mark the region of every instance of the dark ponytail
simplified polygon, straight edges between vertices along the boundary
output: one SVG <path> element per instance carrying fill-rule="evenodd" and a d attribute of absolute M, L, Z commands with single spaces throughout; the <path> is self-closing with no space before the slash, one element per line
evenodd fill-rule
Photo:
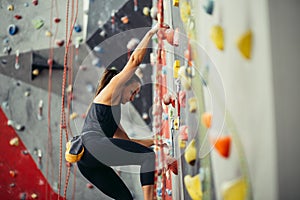
<path fill-rule="evenodd" d="M 113 77 L 119 73 L 119 71 L 115 68 L 113 67 L 109 69 L 107 67 L 103 73 L 101 80 L 99 81 L 97 89 L 95 93 L 95 98 L 103 89 L 110 81 Z"/>

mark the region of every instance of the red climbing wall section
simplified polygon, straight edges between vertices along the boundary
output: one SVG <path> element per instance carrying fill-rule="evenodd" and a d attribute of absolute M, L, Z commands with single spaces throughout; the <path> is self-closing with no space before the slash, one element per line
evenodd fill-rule
<path fill-rule="evenodd" d="M 0 110 L 0 172 L 0 197 L 5 200 L 12 199 L 58 199 L 58 195 L 54 192 L 46 179 L 42 173 L 39 169 L 32 157 L 30 153 L 22 142 L 13 128 L 7 125 L 7 118 L 1 108 Z M 15 140 L 18 138 L 18 141 Z M 63 199 L 62 197 L 59 199 Z"/>

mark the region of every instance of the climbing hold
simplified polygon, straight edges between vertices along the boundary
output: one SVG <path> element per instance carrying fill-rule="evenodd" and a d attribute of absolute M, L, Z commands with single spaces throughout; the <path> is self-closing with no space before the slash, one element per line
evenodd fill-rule
<path fill-rule="evenodd" d="M 97 67 L 101 67 L 101 62 L 99 58 L 95 58 L 94 60 L 93 58 L 92 64 Z"/>
<path fill-rule="evenodd" d="M 13 146 L 18 146 L 19 145 L 19 141 L 18 137 L 13 137 L 15 138 L 12 138 L 9 142 L 10 145 Z"/>
<path fill-rule="evenodd" d="M 94 86 L 91 84 L 87 84 L 86 87 L 87 91 L 91 93 L 95 92 L 94 91 Z"/>
<path fill-rule="evenodd" d="M 3 45 L 8 45 L 9 43 L 9 38 L 7 36 L 3 41 Z"/>
<path fill-rule="evenodd" d="M 1 62 L 2 64 L 6 65 L 7 64 L 7 60 L 6 59 L 2 59 Z"/>
<path fill-rule="evenodd" d="M 14 7 L 11 3 L 9 6 L 8 4 L 7 10 L 9 11 L 13 11 L 14 9 Z"/>
<path fill-rule="evenodd" d="M 34 69 L 32 72 L 32 73 L 34 76 L 38 76 L 39 74 L 39 70 L 38 69 Z"/>
<path fill-rule="evenodd" d="M 39 196 L 35 193 L 32 193 L 31 196 L 32 199 L 37 199 L 38 197 Z"/>
<path fill-rule="evenodd" d="M 190 18 L 191 12 L 191 8 L 190 4 L 186 1 L 182 2 L 182 3 L 180 7 L 180 14 L 181 18 L 184 23 L 187 23 L 189 16 Z"/>
<path fill-rule="evenodd" d="M 142 117 L 144 120 L 147 120 L 149 117 L 147 113 L 145 112 L 143 112 Z"/>
<path fill-rule="evenodd" d="M 11 183 L 9 186 L 12 188 L 16 186 L 16 184 L 15 183 Z"/>
<path fill-rule="evenodd" d="M 134 11 L 137 12 L 138 10 L 138 0 L 134 0 Z"/>
<path fill-rule="evenodd" d="M 210 36 L 215 45 L 219 50 L 223 50 L 224 48 L 224 40 L 223 29 L 220 25 L 216 25 L 212 27 L 211 30 Z"/>
<path fill-rule="evenodd" d="M 176 28 L 174 33 L 173 40 L 173 45 L 175 46 L 179 46 L 179 28 Z"/>
<path fill-rule="evenodd" d="M 181 140 L 188 141 L 188 126 L 186 125 L 182 126 L 181 126 L 179 130 L 180 134 L 179 136 Z"/>
<path fill-rule="evenodd" d="M 53 35 L 51 31 L 47 30 L 45 33 L 45 36 L 50 37 L 54 36 Z"/>
<path fill-rule="evenodd" d="M 92 189 L 94 187 L 91 183 L 87 183 L 86 186 L 87 188 Z"/>
<path fill-rule="evenodd" d="M 69 84 L 66 90 L 68 92 L 66 93 L 71 93 L 73 89 L 72 84 Z"/>
<path fill-rule="evenodd" d="M 177 39 L 178 37 L 178 31 L 176 32 L 172 29 L 170 28 L 165 31 L 166 37 L 167 42 L 171 45 L 174 46 L 178 46 L 178 39 Z M 174 40 L 175 37 L 177 40 L 177 41 Z"/>
<path fill-rule="evenodd" d="M 194 165 L 196 161 L 196 159 L 197 155 L 196 157 L 197 151 L 195 145 L 195 139 L 193 139 L 187 147 L 185 152 L 184 157 L 187 163 L 191 164 L 189 165 Z"/>
<path fill-rule="evenodd" d="M 206 13 L 212 15 L 214 8 L 214 0 L 206 0 L 206 3 L 203 7 Z"/>
<path fill-rule="evenodd" d="M 94 49 L 95 52 L 99 53 L 103 53 L 104 52 L 103 48 L 99 46 L 95 46 Z"/>
<path fill-rule="evenodd" d="M 150 11 L 149 7 L 144 7 L 143 9 L 143 13 L 145 16 L 149 16 L 150 12 Z"/>
<path fill-rule="evenodd" d="M 60 47 L 64 45 L 65 41 L 63 40 L 56 40 L 56 45 Z"/>
<path fill-rule="evenodd" d="M 166 189 L 166 192 L 168 196 L 172 196 L 172 190 L 168 189 Z"/>
<path fill-rule="evenodd" d="M 56 17 L 55 19 L 54 17 L 54 22 L 57 23 L 58 23 L 62 20 L 60 18 Z"/>
<path fill-rule="evenodd" d="M 178 117 L 174 119 L 173 124 L 175 130 L 179 130 L 179 118 Z"/>
<path fill-rule="evenodd" d="M 82 29 L 80 25 L 78 24 L 77 23 L 74 27 L 75 32 L 79 33 L 79 31 L 80 33 Z"/>
<path fill-rule="evenodd" d="M 14 170 L 10 170 L 9 172 L 10 176 L 14 178 L 15 176 L 16 178 L 17 172 Z"/>
<path fill-rule="evenodd" d="M 45 22 L 41 19 L 34 19 L 36 20 L 32 20 L 32 25 L 33 23 L 34 28 L 38 30 L 39 29 L 42 27 L 43 27 L 44 23 Z"/>
<path fill-rule="evenodd" d="M 38 110 L 37 119 L 40 120 L 44 119 L 43 118 L 43 100 L 41 100 L 39 101 Z"/>
<path fill-rule="evenodd" d="M 26 90 L 28 91 L 25 91 L 24 96 L 26 97 L 30 96 L 30 91 Z"/>
<path fill-rule="evenodd" d="M 35 6 L 39 5 L 38 4 L 38 0 L 32 0 L 32 4 Z"/>
<path fill-rule="evenodd" d="M 246 32 L 238 38 L 237 42 L 237 46 L 242 55 L 247 59 L 250 59 L 251 57 L 252 41 L 252 32 L 253 31 L 249 30 Z"/>
<path fill-rule="evenodd" d="M 174 108 L 175 106 L 175 99 L 170 93 L 166 93 L 163 97 L 163 102 L 165 105 L 169 105 L 170 103 Z"/>
<path fill-rule="evenodd" d="M 27 196 L 28 195 L 24 192 L 23 192 L 19 194 L 19 199 L 22 200 L 26 200 Z"/>
<path fill-rule="evenodd" d="M 29 5 L 28 1 L 27 3 L 26 1 L 24 4 L 24 7 L 28 7 Z"/>
<path fill-rule="evenodd" d="M 212 141 L 215 147 L 215 148 L 219 154 L 225 158 L 228 158 L 230 154 L 231 140 L 231 136 L 220 136 L 220 137 Z"/>
<path fill-rule="evenodd" d="M 187 77 L 186 68 L 188 67 L 184 66 L 181 66 L 178 72 L 178 76 L 184 89 L 189 90 L 191 89 L 192 81 L 190 77 L 188 75 Z"/>
<path fill-rule="evenodd" d="M 239 179 L 227 182 L 222 185 L 222 196 L 224 200 L 233 200 L 231 199 L 238 200 L 242 200 L 246 199 L 247 189 L 247 184 L 245 178 L 239 178 Z"/>
<path fill-rule="evenodd" d="M 128 24 L 129 20 L 128 16 L 123 16 L 121 19 L 122 23 L 124 24 Z"/>
<path fill-rule="evenodd" d="M 188 100 L 189 104 L 189 111 L 192 113 L 196 112 L 197 108 L 197 101 L 196 97 L 193 97 Z"/>
<path fill-rule="evenodd" d="M 20 15 L 16 15 L 13 17 L 17 20 L 23 19 L 22 18 L 22 16 Z"/>
<path fill-rule="evenodd" d="M 173 64 L 173 76 L 175 79 L 178 78 L 178 72 L 180 68 L 180 60 L 175 60 Z"/>
<path fill-rule="evenodd" d="M 172 157 L 168 156 L 167 159 L 167 166 L 168 170 L 172 170 L 170 171 L 172 172 L 176 175 L 178 175 L 178 163 L 176 159 Z"/>
<path fill-rule="evenodd" d="M 79 70 L 85 71 L 87 68 L 88 67 L 84 65 L 80 65 Z"/>
<path fill-rule="evenodd" d="M 180 91 L 179 94 L 179 103 L 181 107 L 185 108 L 186 106 L 186 92 L 184 91 Z"/>
<path fill-rule="evenodd" d="M 184 183 L 189 195 L 190 196 L 192 200 L 202 200 L 203 193 L 202 192 L 202 187 L 200 179 L 199 174 L 193 177 L 189 175 L 186 175 L 184 178 Z"/>
<path fill-rule="evenodd" d="M 50 65 L 48 66 L 53 65 L 53 59 L 49 58 L 47 61 L 47 64 Z"/>
<path fill-rule="evenodd" d="M 73 120 L 79 116 L 78 113 L 74 112 L 70 115 L 70 119 Z"/>
<path fill-rule="evenodd" d="M 3 53 L 8 54 L 10 54 L 12 49 L 11 48 L 10 46 L 6 46 L 8 47 L 4 47 L 3 52 Z"/>
<path fill-rule="evenodd" d="M 8 29 L 8 33 L 11 35 L 15 35 L 18 31 L 18 27 L 16 25 L 12 24 L 10 25 L 9 25 Z"/>
<path fill-rule="evenodd" d="M 152 7 L 150 11 L 150 15 L 153 20 L 157 20 L 158 18 L 157 17 L 158 11 L 156 6 Z"/>
<path fill-rule="evenodd" d="M 211 127 L 212 120 L 212 116 L 211 113 L 206 112 L 202 114 L 201 118 L 201 122 L 204 127 L 209 128 Z"/>
<path fill-rule="evenodd" d="M 107 31 L 103 30 L 99 33 L 100 36 L 105 37 L 106 36 L 106 32 Z"/>
<path fill-rule="evenodd" d="M 179 5 L 179 0 L 173 0 L 173 6 L 174 6 L 178 7 Z"/>
<path fill-rule="evenodd" d="M 136 38 L 132 38 L 132 40 L 131 38 L 127 44 L 127 49 L 131 51 L 132 50 L 139 44 L 140 40 Z"/>

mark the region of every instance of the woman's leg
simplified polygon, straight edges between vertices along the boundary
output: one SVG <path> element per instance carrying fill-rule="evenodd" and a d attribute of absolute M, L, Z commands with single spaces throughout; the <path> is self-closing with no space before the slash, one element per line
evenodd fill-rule
<path fill-rule="evenodd" d="M 124 183 L 112 168 L 105 166 L 101 166 L 97 168 L 93 167 L 91 168 L 86 166 L 88 163 L 80 161 L 77 164 L 80 171 L 85 178 L 91 182 L 91 183 L 105 194 L 114 199 L 119 200 L 133 200 L 132 196 L 130 192 Z"/>
<path fill-rule="evenodd" d="M 86 148 L 96 159 L 102 163 L 107 166 L 113 166 L 136 165 L 141 165 L 140 174 L 140 179 L 142 186 L 147 185 L 152 185 L 154 182 L 155 160 L 155 154 L 153 150 L 149 148 L 134 142 L 126 140 L 121 139 L 109 138 L 95 139 L 97 138 L 90 138 L 90 140 L 83 142 Z"/>

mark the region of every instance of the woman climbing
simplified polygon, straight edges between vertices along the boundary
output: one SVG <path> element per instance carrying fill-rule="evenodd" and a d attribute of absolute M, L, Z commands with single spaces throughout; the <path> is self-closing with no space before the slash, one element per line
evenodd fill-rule
<path fill-rule="evenodd" d="M 165 31 L 168 27 L 161 28 L 158 24 L 149 30 L 133 52 L 127 63 L 120 72 L 113 69 L 106 69 L 99 83 L 96 93 L 85 120 L 82 131 L 82 139 L 85 150 L 81 160 L 77 163 L 80 171 L 89 181 L 104 193 L 110 197 L 119 200 L 129 200 L 133 199 L 131 193 L 124 183 L 110 166 L 135 165 L 140 165 L 140 178 L 145 200 L 153 200 L 155 160 L 155 153 L 149 147 L 153 145 L 153 139 L 143 140 L 138 140 L 130 139 L 120 124 L 120 105 L 134 100 L 135 96 L 139 93 L 141 86 L 141 82 L 135 72 L 145 55 L 149 43 L 152 37 L 159 30 Z"/>

